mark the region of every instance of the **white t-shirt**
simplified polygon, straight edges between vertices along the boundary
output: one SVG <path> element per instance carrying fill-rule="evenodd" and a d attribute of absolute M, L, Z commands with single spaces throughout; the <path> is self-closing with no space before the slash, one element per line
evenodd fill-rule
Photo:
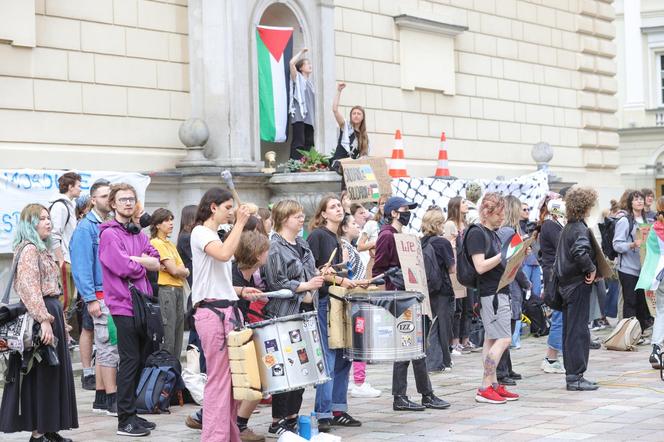
<path fill-rule="evenodd" d="M 362 235 L 366 235 L 368 241 L 376 241 L 380 230 L 379 226 L 377 221 L 373 220 L 368 220 L 364 226 L 361 233 Z"/>
<path fill-rule="evenodd" d="M 200 225 L 192 229 L 191 238 L 192 260 L 193 275 L 192 294 L 192 303 L 195 304 L 200 301 L 206 299 L 220 299 L 233 301 L 238 299 L 232 284 L 232 265 L 231 261 L 224 262 L 216 259 L 206 254 L 204 249 L 210 243 L 214 241 L 220 241 L 218 233 L 204 226 Z"/>

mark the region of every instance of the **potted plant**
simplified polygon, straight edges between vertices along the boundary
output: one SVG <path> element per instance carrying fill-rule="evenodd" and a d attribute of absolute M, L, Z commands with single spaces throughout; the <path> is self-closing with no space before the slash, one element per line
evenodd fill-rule
<path fill-rule="evenodd" d="M 329 171 L 329 157 L 323 154 L 319 153 L 313 146 L 310 151 L 302 150 L 297 150 L 302 156 L 302 158 L 297 160 L 293 159 L 289 159 L 286 163 L 283 163 L 278 166 L 278 170 L 288 173 L 305 172 Z"/>

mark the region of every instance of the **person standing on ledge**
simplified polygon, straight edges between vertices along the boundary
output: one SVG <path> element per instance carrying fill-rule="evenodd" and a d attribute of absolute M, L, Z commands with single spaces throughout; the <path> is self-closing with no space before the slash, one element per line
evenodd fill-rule
<path fill-rule="evenodd" d="M 297 160 L 303 158 L 299 150 L 310 151 L 314 144 L 315 99 L 315 94 L 313 85 L 310 79 L 312 68 L 311 60 L 302 57 L 309 49 L 303 48 L 289 61 L 291 83 L 290 81 L 290 91 L 289 114 L 291 118 L 292 134 L 290 158 Z"/>

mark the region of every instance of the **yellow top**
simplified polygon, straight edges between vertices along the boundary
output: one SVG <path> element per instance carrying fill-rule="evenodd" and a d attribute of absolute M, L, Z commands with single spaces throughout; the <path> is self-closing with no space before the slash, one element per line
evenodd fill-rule
<path fill-rule="evenodd" d="M 152 246 L 160 253 L 160 261 L 162 262 L 167 259 L 173 260 L 175 265 L 180 266 L 184 264 L 174 244 L 168 240 L 163 240 L 159 238 L 154 238 L 150 240 Z M 182 279 L 173 276 L 165 270 L 159 271 L 158 280 L 158 285 L 172 286 L 177 287 L 182 287 L 184 283 Z"/>

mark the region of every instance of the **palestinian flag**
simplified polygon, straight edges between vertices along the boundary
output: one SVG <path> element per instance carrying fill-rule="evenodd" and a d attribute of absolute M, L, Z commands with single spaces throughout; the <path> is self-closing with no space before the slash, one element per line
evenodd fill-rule
<path fill-rule="evenodd" d="M 517 232 L 512 237 L 509 242 L 505 242 L 502 247 L 502 253 L 503 259 L 508 260 L 516 254 L 523 245 L 523 241 L 521 237 Z"/>
<path fill-rule="evenodd" d="M 642 266 L 638 282 L 635 289 L 641 289 L 648 291 L 657 289 L 664 276 L 664 224 L 657 222 L 652 227 L 646 241 L 646 256 Z"/>
<path fill-rule="evenodd" d="M 260 122 L 260 136 L 261 140 L 273 142 L 284 142 L 287 138 L 288 108 L 288 96 L 290 75 L 289 70 L 289 62 L 292 57 L 292 38 L 293 28 L 257 26 L 257 49 Z"/>

